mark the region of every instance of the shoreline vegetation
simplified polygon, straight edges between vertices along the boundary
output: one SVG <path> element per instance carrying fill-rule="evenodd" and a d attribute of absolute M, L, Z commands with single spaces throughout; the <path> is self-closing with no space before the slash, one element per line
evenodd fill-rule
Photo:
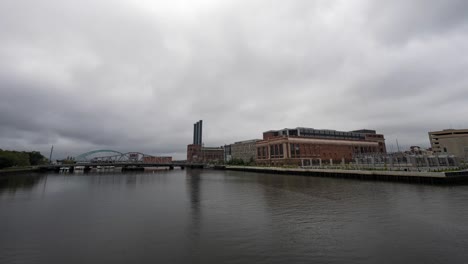
<path fill-rule="evenodd" d="M 10 173 L 27 172 L 38 170 L 36 166 L 43 165 L 48 163 L 48 159 L 45 158 L 40 152 L 36 151 L 27 152 L 25 151 L 16 151 L 6 150 L 0 149 L 0 174 Z"/>

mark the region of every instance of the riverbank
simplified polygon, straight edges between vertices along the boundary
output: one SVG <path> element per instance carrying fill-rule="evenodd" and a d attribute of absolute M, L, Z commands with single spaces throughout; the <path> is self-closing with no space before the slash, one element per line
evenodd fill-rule
<path fill-rule="evenodd" d="M 309 176 L 320 177 L 327 177 L 346 178 L 366 180 L 391 181 L 395 181 L 415 183 L 446 184 L 455 184 L 468 182 L 468 170 L 452 172 L 427 172 L 405 171 L 388 171 L 366 170 L 325 169 L 315 169 L 293 168 L 269 167 L 234 166 L 221 166 L 216 168 L 219 169 L 252 172 L 280 174 L 285 174 Z"/>
<path fill-rule="evenodd" d="M 40 170 L 36 167 L 17 167 L 19 168 L 14 168 L 0 169 L 0 176 L 6 175 L 17 174 L 21 173 L 36 172 Z"/>

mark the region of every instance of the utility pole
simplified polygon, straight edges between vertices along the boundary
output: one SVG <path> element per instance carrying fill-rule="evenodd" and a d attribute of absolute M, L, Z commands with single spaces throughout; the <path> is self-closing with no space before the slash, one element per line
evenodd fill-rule
<path fill-rule="evenodd" d="M 53 163 L 52 162 L 52 159 L 53 147 L 54 149 L 53 145 L 52 145 L 49 158 L 49 164 Z"/>

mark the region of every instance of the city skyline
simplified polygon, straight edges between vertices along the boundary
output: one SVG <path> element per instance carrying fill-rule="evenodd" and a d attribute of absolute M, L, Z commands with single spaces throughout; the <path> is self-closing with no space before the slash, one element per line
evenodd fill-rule
<path fill-rule="evenodd" d="M 413 145 L 430 147 L 428 132 L 451 128 L 468 128 L 468 123 L 462 114 L 468 112 L 468 76 L 466 72 L 468 61 L 463 55 L 468 51 L 468 16 L 468 3 L 461 1 L 394 1 L 386 3 L 367 1 L 196 1 L 108 1 L 70 2 L 54 0 L 40 1 L 6 1 L 0 2 L 0 149 L 38 150 L 47 155 L 52 144 L 58 156 L 76 155 L 94 149 L 112 149 L 184 157 L 187 145 L 192 141 L 192 125 L 195 120 L 204 120 L 203 143 L 210 146 L 220 146 L 238 141 L 259 138 L 263 132 L 273 129 L 304 127 L 345 131 L 368 128 L 385 135 L 388 151 L 396 150 L 396 138 L 401 148 Z"/>

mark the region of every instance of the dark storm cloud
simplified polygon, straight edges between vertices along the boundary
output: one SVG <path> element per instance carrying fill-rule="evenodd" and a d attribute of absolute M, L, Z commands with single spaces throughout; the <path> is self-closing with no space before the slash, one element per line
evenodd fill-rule
<path fill-rule="evenodd" d="M 123 151 L 139 151 L 151 154 L 169 154 L 183 159 L 186 146 L 192 139 L 192 123 L 204 118 L 204 143 L 217 146 L 235 141 L 260 137 L 264 130 L 301 126 L 347 130 L 367 127 L 385 133 L 390 143 L 397 137 L 401 144 L 427 145 L 427 131 L 452 126 L 468 126 L 463 116 L 452 113 L 468 113 L 466 101 L 468 60 L 462 55 L 467 52 L 466 17 L 467 5 L 462 1 L 394 1 L 383 3 L 371 1 L 183 1 L 57 1 L 6 1 L 0 3 L 0 148 L 38 149 L 47 152 L 53 143 L 61 155 L 73 155 L 93 149 L 108 148 Z"/>
<path fill-rule="evenodd" d="M 466 16 L 468 9 L 468 2 L 463 0 L 438 1 L 436 0 L 412 0 L 410 1 L 400 0 L 390 1 L 381 2 L 371 1 L 368 9 L 369 13 L 368 26 L 377 31 L 377 36 L 381 38 L 385 42 L 405 42 L 415 38 L 426 38 L 430 39 L 433 35 L 438 36 L 451 33 L 460 33 L 467 29 L 468 17 Z"/>

